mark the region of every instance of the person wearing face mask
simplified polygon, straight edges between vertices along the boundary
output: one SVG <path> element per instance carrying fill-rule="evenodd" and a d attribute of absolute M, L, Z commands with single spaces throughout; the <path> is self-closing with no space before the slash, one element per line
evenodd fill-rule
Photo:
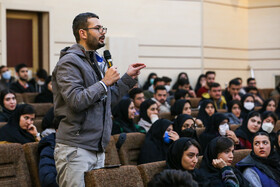
<path fill-rule="evenodd" d="M 171 109 L 171 115 L 176 117 L 181 114 L 186 114 L 191 115 L 191 102 L 188 100 L 182 99 L 177 100 L 172 106 Z"/>
<path fill-rule="evenodd" d="M 232 166 L 232 164 L 234 157 L 233 153 L 234 151 L 234 142 L 229 138 L 223 136 L 221 137 L 217 137 L 210 141 L 205 150 L 199 171 L 203 177 L 204 176 L 211 183 L 206 186 L 211 187 L 248 187 L 250 186 L 247 180 L 243 177 L 241 172 Z"/>
<path fill-rule="evenodd" d="M 273 112 L 269 111 L 265 111 L 261 116 L 262 116 L 262 122 L 261 131 L 267 132 L 268 133 L 272 143 L 273 146 L 276 139 L 277 139 L 276 134 L 277 133 L 273 132 L 274 126 L 275 126 L 278 119 L 277 115 Z"/>
<path fill-rule="evenodd" d="M 144 128 L 146 132 L 148 132 L 152 125 L 158 118 L 158 108 L 157 104 L 154 100 L 150 99 L 147 100 L 141 103 L 140 108 L 140 122 L 139 120 L 138 125 Z"/>
<path fill-rule="evenodd" d="M 179 139 L 179 135 L 174 131 L 173 132 L 173 127 L 172 122 L 166 119 L 158 119 L 152 126 L 146 136 L 140 152 L 138 160 L 138 164 L 143 164 L 152 162 L 161 161 L 165 160 L 166 158 L 167 151 L 170 144 L 178 139 Z"/>
<path fill-rule="evenodd" d="M 52 85 L 51 76 L 49 76 L 46 80 L 44 86 L 42 88 L 43 91 L 41 93 L 37 95 L 35 99 L 35 103 L 53 103 L 53 98 Z"/>
<path fill-rule="evenodd" d="M 184 114 L 180 114 L 174 121 L 173 126 L 175 132 L 177 132 L 180 137 L 186 137 L 196 139 L 194 140 L 198 141 L 198 138 L 196 132 L 195 122 L 191 115 Z"/>
<path fill-rule="evenodd" d="M 279 155 L 275 152 L 269 136 L 266 132 L 257 132 L 253 138 L 252 150 L 250 154 L 242 160 L 235 165 L 239 170 L 243 172 L 243 176 L 249 181 L 252 187 L 264 187 L 268 186 L 275 187 L 280 187 L 280 159 Z"/>
<path fill-rule="evenodd" d="M 157 78 L 157 74 L 155 73 L 150 73 L 147 80 L 144 85 L 143 88 L 143 90 L 147 90 L 151 85 L 153 85 L 155 77 L 156 78 Z"/>
<path fill-rule="evenodd" d="M 48 77 L 48 75 L 46 71 L 47 70 L 41 69 L 39 69 L 36 73 L 35 78 L 32 78 L 29 82 L 29 84 L 32 84 L 34 86 L 35 90 L 35 92 L 41 93 L 43 92 L 45 88 L 44 86 L 45 82 Z"/>
<path fill-rule="evenodd" d="M 0 96 L 0 104 L 2 108 L 2 112 L 0 112 L 0 122 L 8 122 L 9 119 L 12 115 L 16 109 L 17 105 L 17 102 L 15 94 L 12 90 L 5 89 L 1 91 Z"/>
<path fill-rule="evenodd" d="M 241 116 L 240 116 L 242 120 L 246 119 L 249 112 L 254 111 L 255 106 L 254 102 L 255 104 L 255 100 L 253 95 L 251 94 L 244 94 L 246 95 L 242 96 L 241 102 L 242 106 L 241 111 Z"/>
<path fill-rule="evenodd" d="M 253 140 L 253 136 L 260 130 L 261 126 L 261 117 L 260 113 L 256 112 L 257 111 L 253 111 L 248 114 L 247 118 L 243 120 L 242 124 L 239 128 L 235 130 L 235 135 L 238 137 L 239 141 L 238 149 L 251 149 L 251 145 Z"/>
<path fill-rule="evenodd" d="M 228 104 L 228 112 L 224 114 L 228 117 L 229 121 L 230 126 L 232 124 L 241 124 L 242 122 L 240 118 L 242 105 L 241 106 L 241 102 L 237 100 L 231 100 Z"/>
<path fill-rule="evenodd" d="M 8 68 L 7 66 L 0 66 L 1 79 L 0 82 L 0 91 L 4 89 L 8 89 L 10 87 L 11 83 L 15 82 L 15 79 L 12 75 L 11 77 L 11 72 Z"/>

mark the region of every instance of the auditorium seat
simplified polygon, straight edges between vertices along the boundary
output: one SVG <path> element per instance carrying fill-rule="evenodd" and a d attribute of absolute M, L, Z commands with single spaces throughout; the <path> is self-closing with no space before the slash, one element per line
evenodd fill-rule
<path fill-rule="evenodd" d="M 217 112 L 222 113 L 226 113 L 227 111 L 227 109 L 217 109 Z"/>
<path fill-rule="evenodd" d="M 205 127 L 199 127 L 201 128 L 196 128 L 196 133 L 198 138 L 205 130 Z"/>
<path fill-rule="evenodd" d="M 170 112 L 167 112 L 163 113 L 159 113 L 159 119 L 164 119 L 173 120 L 174 118 L 171 114 Z"/>
<path fill-rule="evenodd" d="M 34 107 L 35 111 L 35 115 L 36 119 L 43 119 L 43 118 L 45 115 L 53 105 L 52 103 L 29 103 L 30 105 Z"/>
<path fill-rule="evenodd" d="M 145 139 L 145 134 L 141 133 L 127 133 L 126 135 L 126 139 L 125 141 L 121 147 L 118 152 L 120 161 L 122 165 L 137 165 L 138 158 L 140 153 L 140 150 Z M 119 137 L 119 134 L 115 135 L 114 136 L 115 142 L 117 142 Z"/>
<path fill-rule="evenodd" d="M 273 88 L 264 88 L 262 89 L 258 89 L 260 96 L 265 100 L 269 98 L 270 98 L 270 93 L 275 89 Z"/>
<path fill-rule="evenodd" d="M 235 131 L 238 127 L 242 126 L 239 124 L 231 124 L 230 126 L 230 130 Z"/>
<path fill-rule="evenodd" d="M 273 131 L 276 132 L 279 130 L 280 130 L 280 120 L 277 120 L 276 125 L 274 127 Z"/>
<path fill-rule="evenodd" d="M 16 98 L 17 102 L 17 104 L 23 104 L 24 102 L 23 95 L 20 93 L 15 93 Z"/>
<path fill-rule="evenodd" d="M 22 95 L 24 103 L 29 103 L 27 104 L 31 103 L 35 103 L 35 100 L 36 96 L 40 93 L 36 92 L 32 92 L 34 93 L 23 93 Z"/>
<path fill-rule="evenodd" d="M 39 170 L 39 165 L 38 167 L 39 161 L 38 150 L 38 146 L 39 142 L 34 142 L 30 143 L 27 143 L 23 145 L 23 148 L 24 152 L 28 167 L 31 179 L 32 179 L 31 182 L 33 187 L 40 187 Z"/>
<path fill-rule="evenodd" d="M 116 146 L 115 144 L 116 144 L 113 136 L 111 136 L 110 141 L 106 148 L 105 153 L 105 166 L 110 165 L 115 165 L 120 164 L 120 161 Z"/>
<path fill-rule="evenodd" d="M 31 181 L 28 168 L 25 157 L 23 149 L 21 144 L 13 143 L 9 143 L 11 144 L 0 144 L 0 186 L 6 187 L 9 186 L 13 186 L 30 187 L 31 185 Z"/>
<path fill-rule="evenodd" d="M 199 111 L 197 110 L 195 110 L 191 109 L 191 116 L 195 118 L 198 116 Z"/>
<path fill-rule="evenodd" d="M 232 164 L 232 166 L 235 166 L 236 162 L 237 163 L 250 154 L 251 150 L 252 149 L 241 149 L 239 150 L 234 150 L 234 158 Z"/>
<path fill-rule="evenodd" d="M 139 170 L 145 187 L 147 186 L 148 182 L 152 179 L 155 174 L 159 173 L 165 169 L 166 165 L 166 161 L 158 161 L 160 162 L 155 162 L 144 164 L 142 164 L 137 166 Z"/>
<path fill-rule="evenodd" d="M 201 99 L 202 98 L 198 97 L 196 98 L 191 98 L 189 99 L 191 103 L 191 108 L 198 108 L 199 103 Z"/>
<path fill-rule="evenodd" d="M 42 119 L 37 119 L 35 118 L 34 122 L 34 126 L 38 129 L 36 130 L 41 133 L 42 131 L 42 124 L 41 126 L 42 122 Z"/>
<path fill-rule="evenodd" d="M 109 168 L 93 170 L 85 173 L 85 186 L 88 187 L 140 187 L 144 187 L 143 182 L 139 171 L 137 167 L 138 166 L 133 166 L 129 165 L 127 166 L 122 166 L 114 168 Z"/>

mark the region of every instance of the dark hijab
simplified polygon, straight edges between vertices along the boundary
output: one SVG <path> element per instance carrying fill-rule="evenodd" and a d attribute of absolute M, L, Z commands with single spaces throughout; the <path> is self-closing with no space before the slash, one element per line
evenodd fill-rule
<path fill-rule="evenodd" d="M 128 110 L 129 106 L 131 103 L 132 102 L 131 99 L 127 98 L 128 99 L 122 99 L 116 107 L 114 108 L 113 113 L 114 118 L 113 120 L 114 124 L 113 125 L 112 134 L 117 134 L 118 134 L 117 132 L 115 133 L 114 130 L 116 127 L 116 130 L 120 128 L 124 129 L 123 130 L 123 132 L 128 132 L 126 133 L 133 132 L 137 132 L 137 130 L 134 124 L 133 119 L 129 119 L 128 116 Z M 119 125 L 116 125 L 117 124 Z"/>
<path fill-rule="evenodd" d="M 250 118 L 257 116 L 261 117 L 261 116 L 257 111 L 253 111 L 248 114 L 247 118 L 244 119 L 241 126 L 237 129 L 235 131 L 236 136 L 239 137 L 244 138 L 242 139 L 248 140 L 252 145 L 253 138 L 255 134 L 255 133 L 250 132 L 248 128 L 248 122 Z"/>
<path fill-rule="evenodd" d="M 235 104 L 237 104 L 240 108 L 241 109 L 242 109 L 242 105 L 240 101 L 236 100 L 231 100 L 228 104 L 228 112 L 231 113 L 232 113 L 232 109 Z"/>
<path fill-rule="evenodd" d="M 266 109 L 270 101 L 274 101 L 274 102 L 276 106 L 276 101 L 273 99 L 272 98 L 265 100 L 265 101 L 262 106 L 263 107 L 259 110 L 259 114 L 260 112 L 261 114 L 266 111 Z"/>
<path fill-rule="evenodd" d="M 37 95 L 35 99 L 35 103 L 53 103 L 53 95 L 52 91 L 51 91 L 48 89 L 48 85 L 51 81 L 51 76 L 49 76 L 46 80 L 44 84 L 42 89 L 43 91 L 43 92 Z"/>
<path fill-rule="evenodd" d="M 181 78 L 182 80 L 181 75 L 185 74 L 184 75 L 187 77 L 182 79 L 189 79 L 187 73 L 183 72 L 182 72 L 180 73 L 179 73 L 176 81 L 172 88 L 173 90 L 177 90 L 179 85 L 179 81 Z"/>
<path fill-rule="evenodd" d="M 222 150 L 218 151 L 218 144 L 221 144 L 225 139 L 229 139 L 230 138 L 222 137 L 217 137 L 212 140 L 211 140 L 207 146 L 205 151 L 203 157 L 199 170 L 203 176 L 207 177 L 210 182 L 211 180 L 211 186 L 224 186 L 224 185 L 222 180 L 221 169 L 215 168 L 212 164 L 213 159 L 217 159 L 218 155 L 218 153 L 220 153 L 231 147 L 225 148 L 225 150 Z M 246 187 L 250 185 L 249 184 L 247 180 L 243 178 L 242 174 L 236 169 L 233 167 L 231 167 L 239 182 L 239 185 L 242 186 Z M 233 141 L 232 143 L 232 147 L 234 145 Z"/>
<path fill-rule="evenodd" d="M 147 134 L 143 145 L 141 149 L 139 157 L 138 164 L 142 164 L 147 163 L 159 161 L 166 160 L 166 156 L 169 144 L 167 144 L 163 141 L 163 137 L 165 132 L 170 125 L 172 125 L 172 122 L 166 119 L 160 119 L 153 123 L 153 124 Z"/>
<path fill-rule="evenodd" d="M 201 87 L 202 86 L 200 82 L 202 78 L 206 78 L 206 75 L 205 74 L 201 74 L 198 78 L 195 88 L 195 92 L 197 93 L 197 92 Z"/>
<path fill-rule="evenodd" d="M 148 108 L 152 105 L 157 103 L 151 99 L 148 99 L 141 103 L 140 108 L 140 120 L 141 118 L 150 123 L 152 123 L 150 118 L 148 117 L 147 112 Z"/>
<path fill-rule="evenodd" d="M 252 97 L 255 104 L 255 100 L 253 95 L 248 93 L 248 94 L 243 95 L 241 101 L 242 106 L 241 111 L 241 115 L 240 116 L 243 120 L 247 118 L 247 114 L 248 116 L 249 112 L 254 111 L 254 108 L 251 110 L 250 111 L 245 108 L 244 105 L 244 101 L 245 101 L 247 97 Z"/>
<path fill-rule="evenodd" d="M 153 76 L 157 76 L 157 74 L 155 73 L 150 73 L 147 80 L 144 85 L 143 88 L 143 90 L 147 90 L 151 85 L 150 81 Z"/>
<path fill-rule="evenodd" d="M 24 105 L 19 105 L 15 111 L 12 115 L 7 124 L 0 129 L 0 141 L 6 141 L 14 143 L 19 143 L 23 144 L 31 142 L 35 142 L 35 138 L 30 133 L 25 130 L 22 129 L 19 124 L 21 115 L 28 114 L 35 114 L 35 112 L 32 106 L 27 104 L 22 104 Z"/>
<path fill-rule="evenodd" d="M 216 112 L 217 112 L 213 101 L 208 99 L 204 100 L 203 100 L 200 105 L 199 112 L 197 118 L 198 119 L 200 119 L 203 123 L 204 127 L 207 127 L 209 122 L 210 117 L 207 113 L 205 109 L 206 109 L 206 107 L 210 102 L 213 106 L 216 114 Z"/>
<path fill-rule="evenodd" d="M 172 105 L 171 110 L 171 115 L 176 116 L 180 114 L 182 114 L 183 109 L 186 103 L 189 103 L 191 107 L 191 102 L 188 100 L 182 99 L 178 99 L 180 100 L 176 100 L 176 102 Z"/>
<path fill-rule="evenodd" d="M 0 104 L 2 108 L 2 112 L 0 112 L 0 122 L 8 122 L 9 119 L 15 110 L 8 110 L 4 105 L 4 99 L 6 95 L 10 93 L 14 95 L 15 97 L 15 93 L 11 90 L 5 89 L 1 91 L 0 98 Z"/>
<path fill-rule="evenodd" d="M 177 132 L 180 137 L 184 137 L 193 138 L 196 140 L 198 140 L 195 129 L 194 128 L 190 128 L 186 129 L 183 131 L 182 132 L 182 127 L 186 120 L 191 119 L 195 124 L 194 118 L 193 120 L 192 116 L 185 114 L 181 114 L 174 120 L 173 127 L 174 131 Z"/>

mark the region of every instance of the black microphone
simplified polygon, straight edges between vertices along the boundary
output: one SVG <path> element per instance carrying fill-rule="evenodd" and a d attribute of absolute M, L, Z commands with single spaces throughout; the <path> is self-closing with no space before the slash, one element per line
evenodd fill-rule
<path fill-rule="evenodd" d="M 113 65 L 113 64 L 110 52 L 109 50 L 105 50 L 103 54 L 104 57 L 108 64 L 108 68 L 112 67 Z"/>

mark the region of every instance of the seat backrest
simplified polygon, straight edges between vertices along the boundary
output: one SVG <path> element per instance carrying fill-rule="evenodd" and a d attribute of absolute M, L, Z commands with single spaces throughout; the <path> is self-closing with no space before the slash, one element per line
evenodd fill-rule
<path fill-rule="evenodd" d="M 191 103 L 191 107 L 194 108 L 198 108 L 199 103 L 201 99 L 202 98 L 199 97 L 195 98 L 191 98 L 189 99 Z"/>
<path fill-rule="evenodd" d="M 232 164 L 232 166 L 235 166 L 235 164 L 242 160 L 244 158 L 248 155 L 250 154 L 251 150 L 252 149 L 242 149 L 238 150 L 235 150 L 234 153 L 234 158 Z"/>
<path fill-rule="evenodd" d="M 196 133 L 198 138 L 205 130 L 205 127 L 199 127 L 201 128 L 196 128 Z"/>
<path fill-rule="evenodd" d="M 110 141 L 106 148 L 105 153 L 105 166 L 110 165 L 115 165 L 120 164 L 120 161 L 116 146 L 116 144 L 113 136 L 111 136 Z"/>
<path fill-rule="evenodd" d="M 29 173 L 28 168 L 24 154 L 24 152 L 21 144 L 13 143 L 9 143 L 11 144 L 0 144 L 0 178 L 1 178 L 0 182 L 0 186 L 13 186 L 30 187 L 31 185 L 31 179 Z"/>
<path fill-rule="evenodd" d="M 33 142 L 31 143 L 27 143 L 23 145 L 23 148 L 24 152 L 28 167 L 30 175 L 32 180 L 31 179 L 32 185 L 34 187 L 38 187 L 42 186 L 40 184 L 38 164 L 39 163 L 38 148 L 38 143 L 40 142 Z"/>
<path fill-rule="evenodd" d="M 276 132 L 279 130 L 280 130 L 280 120 L 277 120 L 276 125 L 274 127 L 273 131 Z"/>
<path fill-rule="evenodd" d="M 30 93 L 24 93 L 22 94 L 23 98 L 23 100 L 24 102 L 29 104 L 30 103 L 35 103 L 35 100 L 36 96 L 40 93 L 36 92 L 32 92 Z"/>
<path fill-rule="evenodd" d="M 41 126 L 42 122 L 42 119 L 36 119 L 35 117 L 34 123 L 35 127 L 36 125 L 37 131 L 41 133 L 42 131 L 42 124 Z"/>
<path fill-rule="evenodd" d="M 21 104 L 24 103 L 23 95 L 20 93 L 15 93 L 16 98 L 17 102 L 17 104 Z"/>
<path fill-rule="evenodd" d="M 191 116 L 195 118 L 198 116 L 199 111 L 197 110 L 193 110 L 192 108 L 191 112 Z"/>
<path fill-rule="evenodd" d="M 270 97 L 270 93 L 275 89 L 271 88 L 264 88 L 262 89 L 258 89 L 260 96 L 265 100 L 269 98 Z"/>
<path fill-rule="evenodd" d="M 166 161 L 158 161 L 160 162 L 155 162 L 144 164 L 142 164 L 137 166 L 139 170 L 145 187 L 147 186 L 148 182 L 152 179 L 155 174 L 159 173 L 165 169 L 166 165 Z"/>
<path fill-rule="evenodd" d="M 141 133 L 127 133 L 125 142 L 124 142 L 118 152 L 119 154 L 120 161 L 122 165 L 137 165 L 138 158 L 140 153 L 140 150 L 145 139 L 145 134 Z M 119 137 L 119 134 L 115 135 L 114 136 L 115 142 L 117 142 Z"/>
<path fill-rule="evenodd" d="M 144 186 L 141 177 L 140 173 L 136 166 L 133 166 L 129 165 L 127 166 L 121 166 L 116 168 L 100 169 L 90 171 L 85 173 L 85 186 L 88 187 L 112 187 L 110 186 L 119 187 L 142 187 Z"/>
<path fill-rule="evenodd" d="M 227 111 L 227 109 L 217 109 L 217 112 L 222 113 L 226 113 Z"/>
<path fill-rule="evenodd" d="M 53 104 L 51 103 L 30 103 L 31 106 L 32 104 L 33 108 L 34 106 L 36 119 L 42 119 L 49 110 L 52 106 L 53 108 Z"/>
<path fill-rule="evenodd" d="M 172 117 L 170 112 L 166 112 L 164 113 L 159 113 L 159 117 L 160 119 L 164 119 L 173 120 L 174 119 L 173 115 Z"/>

